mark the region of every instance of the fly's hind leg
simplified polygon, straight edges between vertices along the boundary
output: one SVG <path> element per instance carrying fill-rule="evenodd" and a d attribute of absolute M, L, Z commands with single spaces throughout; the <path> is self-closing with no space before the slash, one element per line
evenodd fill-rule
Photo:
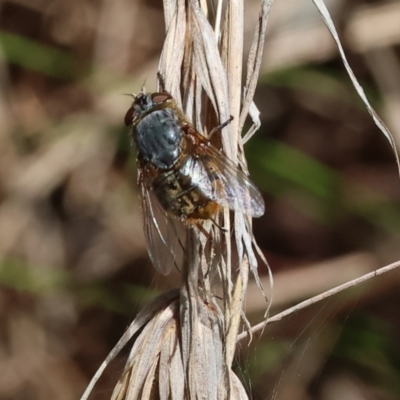
<path fill-rule="evenodd" d="M 203 226 L 202 223 L 196 223 L 196 226 L 199 231 L 208 239 L 206 240 L 212 240 L 212 236 L 209 234 Z"/>
<path fill-rule="evenodd" d="M 226 229 L 220 225 L 218 223 L 214 218 L 210 218 L 210 219 L 218 229 L 220 229 L 221 232 L 224 233 L 228 232 L 227 229 Z"/>

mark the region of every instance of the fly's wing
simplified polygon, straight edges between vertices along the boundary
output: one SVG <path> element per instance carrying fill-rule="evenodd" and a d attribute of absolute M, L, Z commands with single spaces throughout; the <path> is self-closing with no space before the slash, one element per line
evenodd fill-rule
<path fill-rule="evenodd" d="M 261 194 L 257 188 L 252 182 L 233 162 L 217 149 L 209 143 L 206 139 L 196 132 L 198 145 L 194 147 L 197 154 L 197 162 L 202 163 L 201 169 L 207 173 L 208 177 L 208 183 L 201 187 L 211 199 L 223 206 L 227 206 L 232 210 L 241 212 L 252 217 L 259 217 L 263 215 L 265 210 L 265 205 Z"/>
<path fill-rule="evenodd" d="M 179 220 L 168 216 L 159 203 L 153 192 L 148 189 L 144 181 L 142 172 L 139 172 L 138 182 L 141 189 L 141 196 L 140 194 L 143 223 L 143 227 L 149 256 L 153 264 L 161 274 L 166 275 L 170 272 L 173 266 L 180 268 L 183 260 L 184 232 L 184 228 Z"/>

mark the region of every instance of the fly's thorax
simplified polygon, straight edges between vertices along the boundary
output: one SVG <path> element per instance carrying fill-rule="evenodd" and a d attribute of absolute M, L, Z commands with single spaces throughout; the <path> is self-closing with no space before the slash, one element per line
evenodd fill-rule
<path fill-rule="evenodd" d="M 152 111 L 139 120 L 133 127 L 132 133 L 134 141 L 137 147 L 138 157 L 142 163 L 150 163 L 157 168 L 164 170 L 168 170 L 174 167 L 181 155 L 181 147 L 183 138 L 183 134 L 179 122 L 172 109 L 166 108 Z"/>

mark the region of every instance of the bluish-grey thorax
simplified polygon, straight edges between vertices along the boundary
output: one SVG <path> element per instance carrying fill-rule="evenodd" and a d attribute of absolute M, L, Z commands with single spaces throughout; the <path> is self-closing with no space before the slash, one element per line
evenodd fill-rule
<path fill-rule="evenodd" d="M 164 170 L 172 169 L 181 155 L 182 132 L 178 121 L 172 109 L 167 108 L 152 111 L 142 117 L 133 129 L 133 137 L 139 155 L 139 159 L 152 164 L 157 168 Z"/>

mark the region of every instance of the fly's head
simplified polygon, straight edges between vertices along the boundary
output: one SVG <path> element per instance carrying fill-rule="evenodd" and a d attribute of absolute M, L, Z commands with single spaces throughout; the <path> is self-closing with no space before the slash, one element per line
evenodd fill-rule
<path fill-rule="evenodd" d="M 143 89 L 141 93 L 137 96 L 133 95 L 134 99 L 132 105 L 127 112 L 125 116 L 125 126 L 131 126 L 136 124 L 145 116 L 156 110 L 168 108 L 175 108 L 175 102 L 171 94 L 165 91 L 163 92 L 157 92 L 149 94 Z"/>

